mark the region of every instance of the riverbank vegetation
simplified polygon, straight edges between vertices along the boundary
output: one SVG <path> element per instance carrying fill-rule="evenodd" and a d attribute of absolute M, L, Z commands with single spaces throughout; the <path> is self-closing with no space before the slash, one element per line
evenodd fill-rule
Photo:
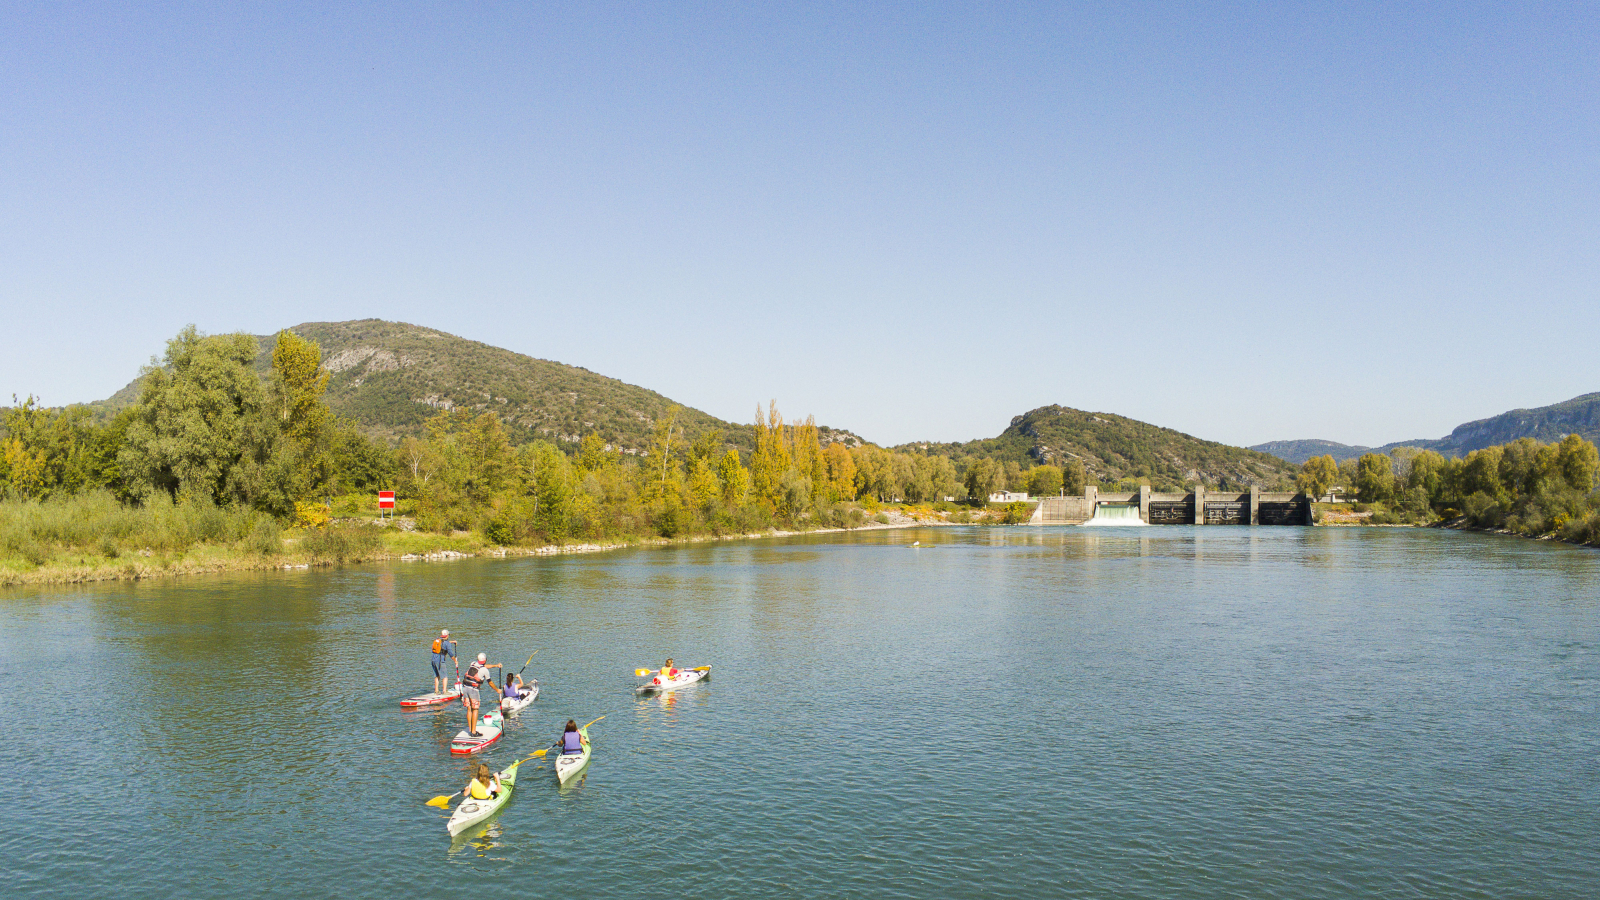
<path fill-rule="evenodd" d="M 1594 444 L 1574 434 L 1550 444 L 1527 438 L 1474 451 L 1461 458 L 1448 458 L 1430 450 L 1402 447 L 1387 453 L 1369 453 L 1341 463 L 1328 456 L 1314 458 L 1303 464 L 1297 486 L 1314 497 L 1324 496 L 1337 485 L 1354 491 L 1360 502 L 1350 510 L 1372 524 L 1423 524 L 1438 522 L 1600 546 L 1600 493 L 1596 492 L 1600 453 Z"/>
<path fill-rule="evenodd" d="M 445 408 L 426 421 L 423 433 L 388 446 L 333 415 L 323 398 L 330 378 L 317 345 L 286 331 L 276 337 L 263 375 L 257 340 L 247 335 L 204 336 L 191 327 L 170 341 L 165 356 L 145 369 L 137 402 L 107 417 L 81 407 L 46 409 L 29 399 L 4 412 L 0 427 L 0 581 L 35 580 L 66 571 L 71 578 L 275 566 L 505 547 L 526 549 L 577 542 L 600 544 L 885 524 L 889 505 L 930 508 L 977 497 L 976 508 L 937 513 L 939 520 L 1011 522 L 1019 510 L 989 511 L 985 502 L 993 492 L 1081 490 L 1082 465 L 1023 467 L 982 458 L 960 460 L 827 439 L 812 419 L 787 423 L 774 404 L 758 408 L 749 450 L 707 428 L 690 439 L 675 407 L 654 418 L 643 452 L 613 446 L 593 431 L 574 441 L 521 440 L 494 412 Z M 396 490 L 404 513 L 403 528 L 374 514 L 377 490 Z"/>

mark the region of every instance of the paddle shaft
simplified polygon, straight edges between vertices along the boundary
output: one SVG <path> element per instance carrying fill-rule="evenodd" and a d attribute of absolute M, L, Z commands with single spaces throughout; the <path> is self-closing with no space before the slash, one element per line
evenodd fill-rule
<path fill-rule="evenodd" d="M 518 676 L 520 676 L 525 669 L 526 669 L 527 665 L 531 663 L 531 659 L 540 651 L 537 648 L 530 656 L 521 669 L 519 669 Z"/>

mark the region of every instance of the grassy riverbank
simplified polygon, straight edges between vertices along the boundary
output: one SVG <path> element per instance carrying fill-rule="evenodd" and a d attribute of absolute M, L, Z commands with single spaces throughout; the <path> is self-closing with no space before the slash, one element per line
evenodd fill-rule
<path fill-rule="evenodd" d="M 378 521 L 364 498 L 336 498 L 331 509 L 337 516 L 322 527 L 283 528 L 274 518 L 254 511 L 224 508 L 205 503 L 154 502 L 138 507 L 124 505 L 106 493 L 90 493 L 52 502 L 0 501 L 0 585 L 54 584 L 133 579 L 235 571 L 305 568 L 371 561 L 593 552 L 633 546 L 760 538 L 805 533 L 928 525 L 1008 523 L 1006 507 L 977 508 L 955 505 L 873 505 L 841 526 L 819 523 L 795 528 L 664 537 L 647 534 L 592 542 L 496 544 L 479 531 L 430 532 L 419 530 L 409 515 Z"/>

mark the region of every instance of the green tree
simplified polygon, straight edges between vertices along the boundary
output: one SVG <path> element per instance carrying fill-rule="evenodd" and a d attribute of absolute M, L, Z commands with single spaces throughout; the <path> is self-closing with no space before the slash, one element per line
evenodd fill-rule
<path fill-rule="evenodd" d="M 557 447 L 545 441 L 536 441 L 522 449 L 525 460 L 523 467 L 530 475 L 530 489 L 535 504 L 531 525 L 550 542 L 559 543 L 567 538 L 571 521 L 574 495 L 578 486 L 575 482 L 575 474 L 570 463 Z"/>
<path fill-rule="evenodd" d="M 1062 491 L 1063 485 L 1062 470 L 1055 465 L 1038 465 L 1029 471 L 1027 480 L 1029 493 L 1034 496 L 1050 496 L 1055 495 Z"/>
<path fill-rule="evenodd" d="M 1562 478 L 1573 490 L 1586 495 L 1594 491 L 1597 471 L 1600 467 L 1600 453 L 1595 445 L 1576 434 L 1569 434 L 1557 445 L 1556 467 Z"/>
<path fill-rule="evenodd" d="M 1339 465 L 1330 454 L 1309 459 L 1302 465 L 1301 471 L 1296 479 L 1296 488 L 1315 500 L 1325 496 L 1334 485 L 1339 477 Z"/>
<path fill-rule="evenodd" d="M 653 426 L 649 451 L 651 483 L 654 496 L 662 498 L 675 487 L 678 464 L 673 454 L 674 444 L 682 438 L 682 429 L 676 427 L 675 421 L 682 408 L 674 405 L 662 416 L 658 417 Z"/>
<path fill-rule="evenodd" d="M 717 472 L 723 503 L 730 508 L 743 503 L 751 488 L 751 480 L 748 472 L 742 464 L 737 451 L 729 448 L 719 463 Z"/>
<path fill-rule="evenodd" d="M 1063 467 L 1063 491 L 1070 496 L 1079 496 L 1083 495 L 1088 479 L 1088 474 L 1086 468 L 1081 460 L 1074 458 L 1068 460 Z"/>
<path fill-rule="evenodd" d="M 1361 456 L 1357 462 L 1355 481 L 1355 487 L 1362 502 L 1376 502 L 1389 499 L 1394 494 L 1394 480 L 1391 458 L 1385 454 L 1369 453 Z"/>
<path fill-rule="evenodd" d="M 993 460 L 986 458 L 974 458 L 968 468 L 964 477 L 964 483 L 970 501 L 976 505 L 986 503 L 990 495 L 999 491 L 1004 487 L 1005 470 Z"/>
<path fill-rule="evenodd" d="M 145 367 L 139 404 L 128 426 L 125 444 L 118 455 L 118 465 L 134 496 L 146 497 L 158 492 L 174 497 L 194 496 L 220 503 L 241 498 L 243 492 L 237 478 L 249 421 L 260 415 L 264 401 L 263 385 L 249 365 L 260 352 L 255 338 L 244 334 L 204 336 L 191 325 L 169 342 L 164 358 Z"/>
<path fill-rule="evenodd" d="M 826 482 L 828 486 L 828 498 L 832 501 L 852 500 L 856 497 L 857 479 L 857 470 L 850 451 L 840 442 L 829 443 L 823 452 L 823 458 Z"/>

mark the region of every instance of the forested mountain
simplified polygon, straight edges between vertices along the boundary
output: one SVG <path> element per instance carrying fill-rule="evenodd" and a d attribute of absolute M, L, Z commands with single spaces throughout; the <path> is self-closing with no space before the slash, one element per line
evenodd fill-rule
<path fill-rule="evenodd" d="M 956 458 L 976 455 L 1025 466 L 1041 463 L 1063 465 L 1074 458 L 1082 463 L 1091 479 L 1112 483 L 1124 478 L 1147 479 L 1156 489 L 1185 487 L 1199 482 L 1213 486 L 1243 487 L 1253 484 L 1266 488 L 1289 486 L 1295 470 L 1282 459 L 1265 453 L 1203 440 L 1169 429 L 1112 414 L 1088 412 L 1052 404 L 1016 417 L 999 437 L 962 443 L 916 443 L 894 448 L 901 451 L 919 451 Z"/>
<path fill-rule="evenodd" d="M 1357 458 L 1365 453 L 1371 452 L 1372 448 L 1358 445 L 1349 445 L 1331 441 L 1315 439 L 1275 441 L 1251 446 L 1249 449 L 1273 455 L 1298 465 L 1311 458 L 1330 454 L 1336 461 Z"/>
<path fill-rule="evenodd" d="M 1368 448 L 1321 440 L 1276 441 L 1255 445 L 1250 449 L 1274 454 L 1297 464 L 1317 455 L 1331 455 L 1337 460 L 1355 458 L 1367 452 L 1386 452 L 1401 446 L 1432 450 L 1446 456 L 1456 457 L 1491 446 L 1507 444 L 1526 436 L 1545 443 L 1557 442 L 1567 434 L 1576 434 L 1592 442 L 1600 441 L 1600 393 L 1590 393 L 1553 405 L 1532 409 L 1517 409 L 1492 417 L 1459 425 L 1445 438 L 1398 441 L 1376 448 Z"/>
<path fill-rule="evenodd" d="M 439 411 L 453 409 L 488 410 L 497 413 L 515 443 L 538 437 L 571 445 L 592 431 L 622 450 L 641 451 L 648 445 L 653 422 L 677 404 L 656 392 L 573 366 L 528 356 L 420 326 L 374 319 L 304 323 L 287 330 L 321 345 L 323 365 L 331 374 L 325 399 L 333 413 L 356 422 L 365 433 L 390 441 L 422 434 L 424 421 Z M 724 442 L 748 451 L 752 445 L 752 425 L 727 422 L 685 406 L 676 418 L 690 443 L 709 429 L 721 429 Z M 110 412 L 137 401 L 139 388 L 137 380 L 98 406 Z M 270 353 L 264 352 L 255 363 L 264 374 L 270 365 Z M 270 349 L 273 336 L 257 336 L 264 350 Z M 821 428 L 826 441 L 836 432 Z"/>

